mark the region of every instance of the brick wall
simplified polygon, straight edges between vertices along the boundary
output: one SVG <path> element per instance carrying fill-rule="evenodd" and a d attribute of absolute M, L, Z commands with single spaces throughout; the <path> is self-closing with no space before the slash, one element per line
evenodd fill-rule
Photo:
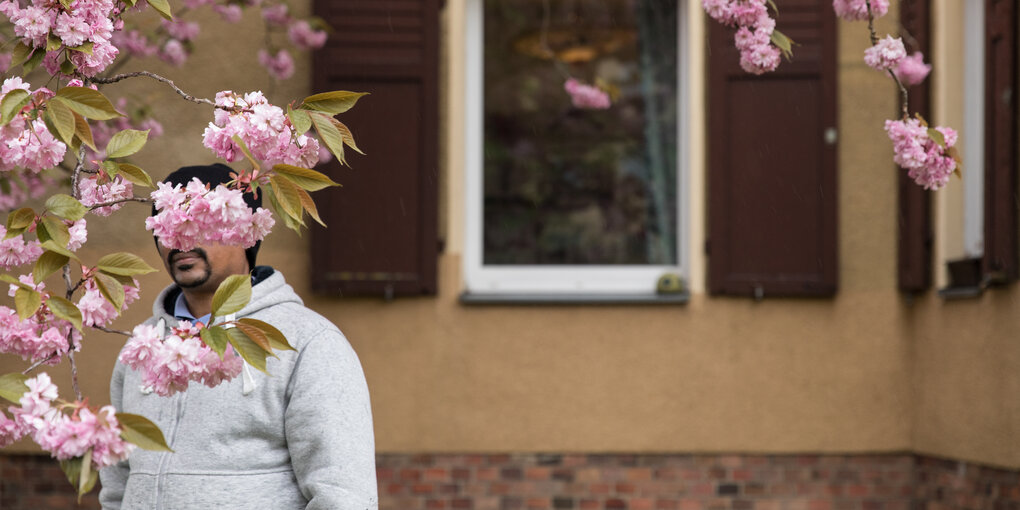
<path fill-rule="evenodd" d="M 1020 472 L 908 454 L 864 455 L 674 455 L 670 454 L 610 455 L 565 454 L 423 455 L 380 454 L 377 459 L 381 510 L 569 510 L 703 510 L 727 509 L 746 510 L 1020 510 Z M 44 456 L 14 455 L 0 457 L 0 510 L 99 509 L 96 492 L 84 497 L 80 506 L 56 462 Z"/>

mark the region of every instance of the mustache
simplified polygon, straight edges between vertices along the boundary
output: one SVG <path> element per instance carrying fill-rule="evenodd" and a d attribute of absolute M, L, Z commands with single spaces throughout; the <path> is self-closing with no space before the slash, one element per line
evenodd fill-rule
<path fill-rule="evenodd" d="M 186 252 L 180 250 L 174 249 L 169 252 L 167 256 L 167 260 L 171 263 L 174 262 L 178 255 L 192 254 L 197 256 L 207 263 L 208 261 L 206 252 L 201 248 L 195 248 Z"/>

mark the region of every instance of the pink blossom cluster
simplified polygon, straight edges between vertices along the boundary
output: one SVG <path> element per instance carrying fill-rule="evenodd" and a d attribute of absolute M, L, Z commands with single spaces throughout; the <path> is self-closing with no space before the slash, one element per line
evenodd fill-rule
<path fill-rule="evenodd" d="M 924 63 L 923 53 L 919 52 L 914 53 L 900 60 L 894 71 L 895 76 L 906 86 L 911 86 L 919 84 L 927 77 L 931 70 L 931 65 Z"/>
<path fill-rule="evenodd" d="M 93 279 L 89 277 L 84 284 L 85 291 L 77 303 L 78 307 L 82 314 L 84 326 L 105 326 L 117 318 L 122 311 L 139 298 L 138 282 L 134 281 L 134 286 L 124 285 L 123 287 L 125 296 L 123 306 L 120 310 L 103 297 Z"/>
<path fill-rule="evenodd" d="M 133 184 L 129 181 L 125 180 L 119 175 L 101 184 L 99 179 L 104 176 L 98 174 L 80 179 L 78 185 L 78 189 L 81 203 L 87 207 L 133 197 Z M 125 204 L 123 202 L 112 205 L 96 208 L 92 212 L 101 216 L 108 216 L 113 212 L 121 208 Z"/>
<path fill-rule="evenodd" d="M 292 23 L 288 29 L 288 37 L 295 46 L 303 50 L 315 50 L 323 47 L 328 37 L 326 32 L 322 30 L 314 30 L 307 20 L 297 20 Z"/>
<path fill-rule="evenodd" d="M 274 223 L 271 213 L 262 207 L 253 212 L 244 201 L 240 190 L 227 188 L 221 185 L 210 191 L 205 184 L 195 178 L 184 187 L 180 185 L 172 186 L 167 183 L 159 183 L 151 194 L 157 214 L 146 219 L 146 229 L 151 230 L 163 246 L 183 251 L 188 251 L 199 245 L 210 243 L 242 246 L 248 248 L 268 235 Z"/>
<path fill-rule="evenodd" d="M 901 38 L 894 38 L 890 35 L 888 35 L 873 46 L 865 50 L 864 60 L 866 64 L 874 69 L 881 71 L 895 69 L 906 56 L 906 51 L 903 42 Z"/>
<path fill-rule="evenodd" d="M 938 189 L 946 185 L 958 163 L 947 150 L 954 146 L 958 138 L 957 132 L 951 128 L 938 126 L 934 129 L 943 136 L 944 145 L 931 138 L 928 127 L 916 118 L 905 120 L 886 120 L 885 129 L 893 143 L 895 152 L 894 161 L 908 172 L 909 177 L 926 189 Z"/>
<path fill-rule="evenodd" d="M 28 45 L 45 51 L 48 39 L 51 35 L 61 40 L 62 48 L 48 52 L 42 64 L 52 74 L 58 74 L 62 49 L 79 47 L 87 42 L 92 44 L 91 52 L 77 51 L 70 52 L 70 59 L 84 76 L 94 76 L 111 64 L 118 54 L 118 50 L 111 42 L 112 34 L 123 27 L 123 22 L 119 20 L 120 11 L 114 0 L 74 0 L 67 9 L 58 2 L 43 0 L 32 0 L 31 4 L 24 7 L 16 0 L 5 0 L 0 3 L 0 12 L 6 15 L 14 26 L 14 33 Z"/>
<path fill-rule="evenodd" d="M 214 113 L 214 119 L 203 132 L 203 144 L 221 158 L 229 162 L 236 162 L 245 156 L 231 137 L 238 135 L 256 159 L 263 163 L 263 167 L 270 168 L 275 164 L 280 163 L 303 167 L 313 167 L 318 160 L 319 145 L 317 140 L 306 135 L 296 135 L 289 120 L 282 109 L 269 103 L 261 92 L 252 92 L 241 95 L 228 91 L 221 91 L 216 94 L 216 105 L 224 108 L 217 108 Z"/>
<path fill-rule="evenodd" d="M 766 0 L 702 0 L 703 6 L 711 18 L 725 25 L 738 27 L 735 36 L 735 45 L 740 52 L 740 66 L 747 72 L 758 75 L 775 70 L 780 63 L 781 50 L 770 42 L 777 22 L 769 15 Z"/>
<path fill-rule="evenodd" d="M 73 222 L 65 221 L 69 228 L 69 240 L 67 248 L 72 251 L 77 251 L 87 240 L 87 225 L 86 220 L 83 218 Z"/>
<path fill-rule="evenodd" d="M 20 320 L 16 310 L 0 305 L 0 353 L 14 354 L 33 362 L 48 360 L 46 364 L 54 365 L 60 362 L 70 349 L 68 334 L 76 352 L 80 347 L 81 334 L 69 323 L 54 316 L 44 303 L 35 314 L 24 321 Z M 48 299 L 44 292 L 45 283 L 34 285 L 31 276 L 21 275 L 20 281 L 44 294 L 43 299 Z M 8 295 L 13 296 L 18 287 L 12 284 Z"/>
<path fill-rule="evenodd" d="M 863 21 L 868 19 L 868 2 L 865 0 L 833 0 L 833 7 L 837 16 L 847 21 Z M 870 0 L 870 4 L 873 16 L 876 18 L 884 16 L 888 12 L 889 6 L 889 0 Z"/>
<path fill-rule="evenodd" d="M 0 412 L 0 446 L 4 446 L 28 434 L 43 449 L 59 460 L 65 460 L 81 457 L 91 450 L 91 461 L 93 469 L 100 469 L 114 464 L 127 458 L 135 446 L 121 439 L 121 429 L 112 406 L 104 406 L 95 412 L 81 402 L 60 406 L 54 406 L 59 391 L 46 373 L 42 373 L 26 381 L 28 388 L 19 401 L 21 407 L 9 406 L 8 411 L 12 414 L 13 420 Z M 63 413 L 59 407 L 68 407 L 74 410 L 71 415 Z"/>
<path fill-rule="evenodd" d="M 199 338 L 201 329 L 184 320 L 165 338 L 161 338 L 157 328 L 144 324 L 136 327 L 119 357 L 119 361 L 142 373 L 143 384 L 162 396 L 168 396 L 187 389 L 190 381 L 200 382 L 212 388 L 224 381 L 229 381 L 241 373 L 242 361 L 229 344 L 222 358 Z"/>
<path fill-rule="evenodd" d="M 26 240 L 21 234 L 7 239 L 0 240 L 0 265 L 3 269 L 8 270 L 13 267 L 32 263 L 41 256 L 43 251 L 38 241 L 32 240 Z M 7 232 L 6 228 L 0 224 L 0 239 L 6 236 Z"/>
<path fill-rule="evenodd" d="M 31 119 L 34 106 L 31 102 L 6 125 L 0 128 L 0 172 L 6 172 L 20 167 L 35 173 L 55 166 L 63 160 L 66 149 L 65 144 L 56 139 L 47 129 L 40 114 Z M 30 85 L 18 77 L 12 77 L 5 80 L 0 89 L 0 97 L 5 96 L 16 88 L 32 93 L 34 102 L 43 102 L 54 94 L 44 87 L 31 92 Z"/>
<path fill-rule="evenodd" d="M 570 77 L 564 84 L 564 88 L 569 95 L 574 107 L 584 109 L 608 109 L 611 105 L 610 97 L 606 92 L 596 87 L 582 83 Z"/>
<path fill-rule="evenodd" d="M 270 75 L 279 80 L 285 80 L 294 74 L 294 63 L 293 59 L 288 51 L 280 48 L 274 56 L 264 49 L 259 49 L 257 56 L 259 64 L 266 68 Z"/>

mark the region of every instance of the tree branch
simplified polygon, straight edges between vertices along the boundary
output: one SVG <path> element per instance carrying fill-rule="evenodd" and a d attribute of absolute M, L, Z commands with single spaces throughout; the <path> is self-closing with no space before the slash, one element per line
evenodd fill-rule
<path fill-rule="evenodd" d="M 151 203 L 153 199 L 141 197 L 129 197 L 102 203 L 97 204 L 90 206 L 89 211 L 94 210 L 99 208 L 111 206 L 116 205 L 121 203 L 132 202 Z"/>
<path fill-rule="evenodd" d="M 27 375 L 27 374 L 51 360 L 56 355 L 51 353 L 51 355 L 43 359 L 36 362 L 22 372 L 23 375 Z"/>
<path fill-rule="evenodd" d="M 906 88 L 900 80 L 890 68 L 886 71 L 899 88 L 901 99 L 901 103 L 900 107 L 903 121 L 909 118 L 908 92 Z M 865 0 L 868 14 L 868 26 L 871 45 L 873 46 L 877 45 L 879 41 L 874 26 L 874 17 L 872 9 L 871 0 Z"/>
<path fill-rule="evenodd" d="M 175 85 L 173 81 L 157 74 L 147 71 L 135 71 L 137 72 L 125 73 L 116 75 L 106 78 L 93 77 L 90 82 L 101 84 L 108 84 L 115 83 L 130 78 L 145 76 L 164 83 L 168 85 L 179 95 L 183 98 L 189 101 L 201 104 L 207 104 L 219 108 L 214 101 L 204 98 L 198 98 L 187 93 Z"/>
<path fill-rule="evenodd" d="M 133 333 L 126 331 L 113 329 L 102 326 L 93 325 L 92 328 L 108 333 L 117 334 L 130 337 Z"/>

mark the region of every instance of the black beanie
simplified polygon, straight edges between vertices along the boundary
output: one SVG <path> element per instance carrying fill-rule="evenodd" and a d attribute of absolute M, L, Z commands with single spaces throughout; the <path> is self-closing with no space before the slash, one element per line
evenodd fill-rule
<path fill-rule="evenodd" d="M 221 163 L 215 163 L 211 165 L 185 166 L 169 174 L 162 182 L 176 186 L 177 185 L 185 186 L 195 178 L 204 183 L 214 187 L 219 184 L 224 184 L 233 180 L 231 168 Z M 249 270 L 254 270 L 256 257 L 262 241 L 257 241 L 255 245 L 245 250 L 245 254 L 249 265 Z M 262 205 L 262 199 L 249 192 L 242 195 L 245 202 L 253 211 Z M 155 204 L 152 208 L 152 215 L 156 214 Z"/>

